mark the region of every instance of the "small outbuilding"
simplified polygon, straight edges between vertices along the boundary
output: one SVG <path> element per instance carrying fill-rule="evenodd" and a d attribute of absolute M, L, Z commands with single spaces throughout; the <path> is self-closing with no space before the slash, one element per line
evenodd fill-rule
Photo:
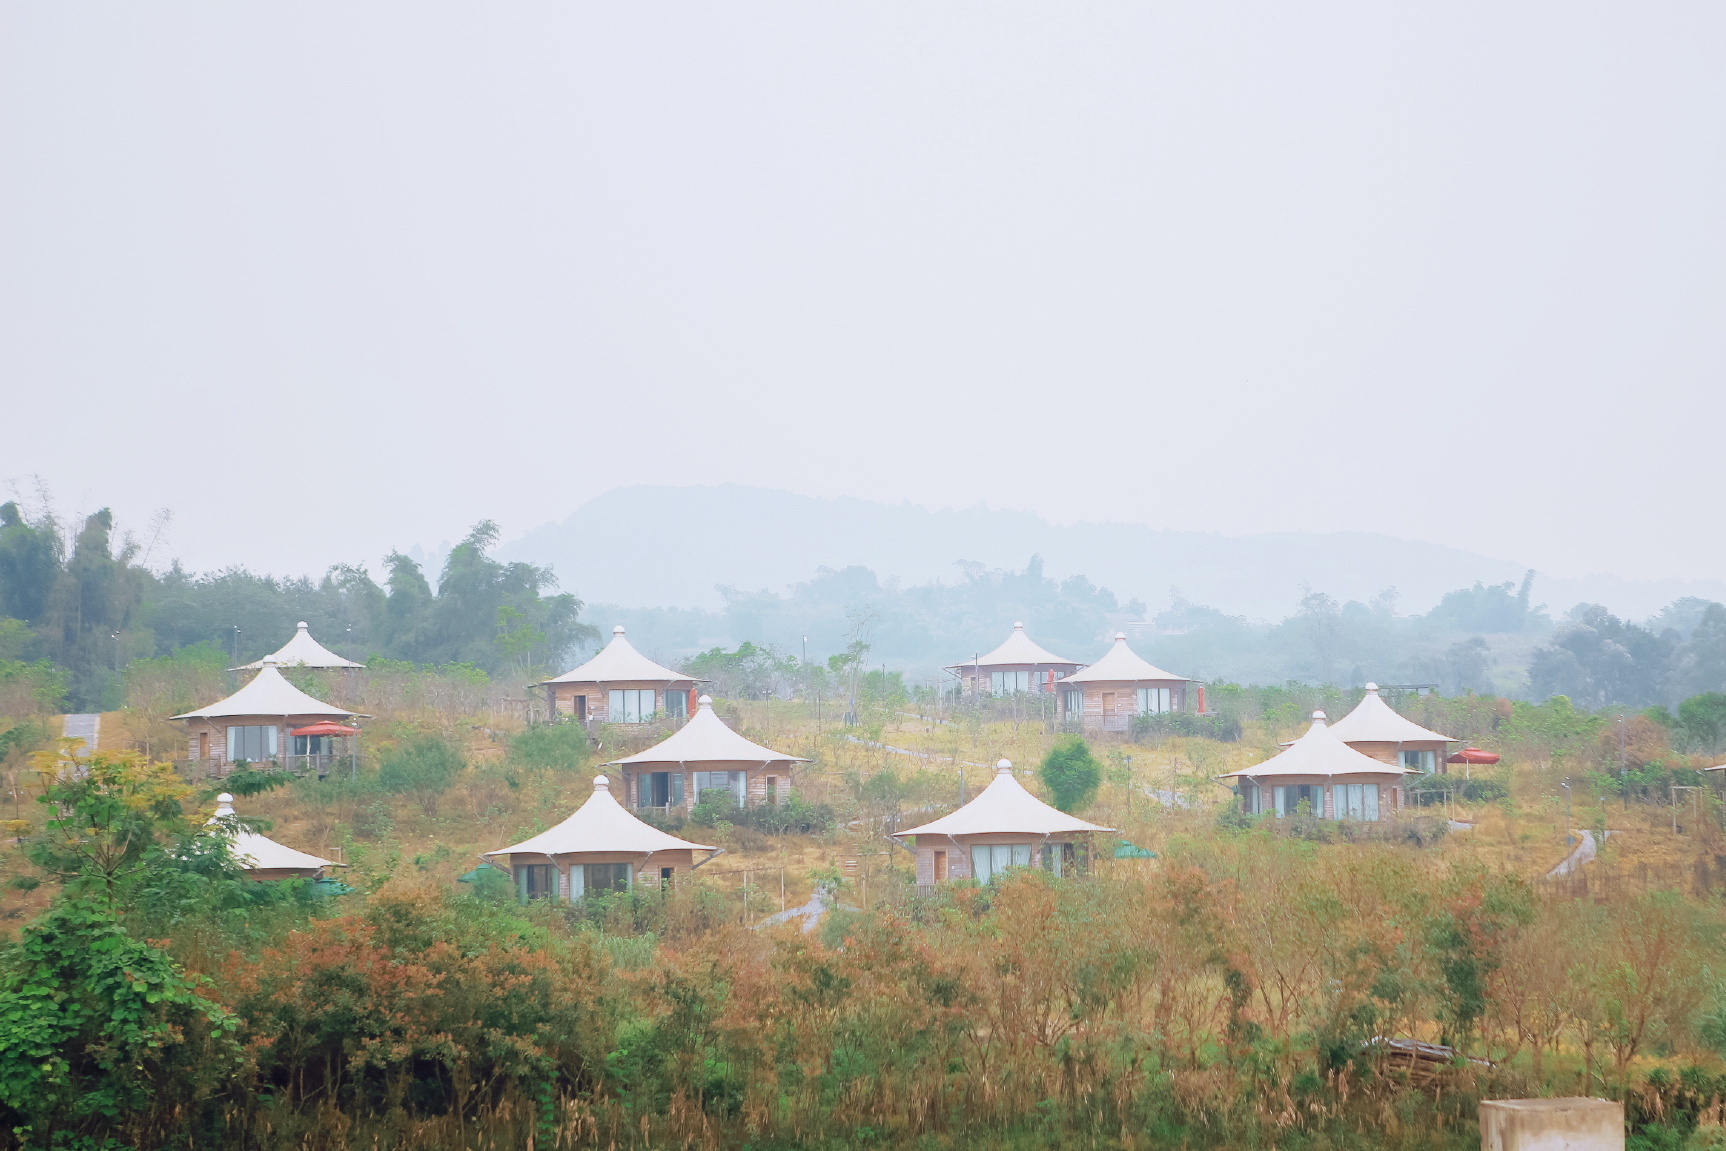
<path fill-rule="evenodd" d="M 1084 665 L 1047 651 L 1029 638 L 1022 622 L 1015 622 L 1010 636 L 997 648 L 968 662 L 948 666 L 945 670 L 958 677 L 961 694 L 977 698 L 990 695 L 998 697 L 1020 693 L 1053 692 L 1055 683 L 1079 670 Z"/>
<path fill-rule="evenodd" d="M 1127 731 L 1134 715 L 1155 715 L 1186 710 L 1189 680 L 1151 665 L 1129 648 L 1125 632 L 1117 632 L 1112 645 L 1096 662 L 1058 681 L 1059 721 L 1098 731 Z"/>
<path fill-rule="evenodd" d="M 705 790 L 729 790 L 739 806 L 783 804 L 791 794 L 793 766 L 810 761 L 756 744 L 731 729 L 714 711 L 709 696 L 700 696 L 694 716 L 671 736 L 645 751 L 609 762 L 622 773 L 625 801 L 637 809 L 667 811 L 692 808 Z"/>
<path fill-rule="evenodd" d="M 287 847 L 261 834 L 226 824 L 235 816 L 233 794 L 223 793 L 217 797 L 218 808 L 207 824 L 231 827 L 232 853 L 239 865 L 254 878 L 262 880 L 277 880 L 289 878 L 322 879 L 325 869 L 338 865 L 331 861 Z"/>
<path fill-rule="evenodd" d="M 686 841 L 646 824 L 625 810 L 611 794 L 607 776 L 595 776 L 593 794 L 576 812 L 556 826 L 519 844 L 484 854 L 510 873 L 521 898 L 559 898 L 577 902 L 587 895 L 633 890 L 642 884 L 669 888 L 695 867 L 694 851 L 714 852 L 714 847 Z"/>
<path fill-rule="evenodd" d="M 1424 728 L 1396 712 L 1380 697 L 1377 683 L 1367 683 L 1365 694 L 1359 704 L 1331 728 L 1336 737 L 1356 750 L 1387 763 L 1425 774 L 1446 771 L 1448 745 L 1460 741 Z"/>
<path fill-rule="evenodd" d="M 229 670 L 234 671 L 259 670 L 267 663 L 273 663 L 279 667 L 298 666 L 319 669 L 337 669 L 348 670 L 363 669 L 365 665 L 341 657 L 330 651 L 310 636 L 307 622 L 299 621 L 295 635 L 277 651 L 258 660 Z"/>
<path fill-rule="evenodd" d="M 241 760 L 254 764 L 272 762 L 291 769 L 327 772 L 331 764 L 343 756 L 357 756 L 357 742 L 342 746 L 336 740 L 358 741 L 358 730 L 346 724 L 360 714 L 316 699 L 291 684 L 268 659 L 255 677 L 231 696 L 207 707 L 170 717 L 187 725 L 190 761 L 206 763 L 213 774 L 222 772 Z M 353 734 L 291 734 L 295 729 L 329 731 L 316 726 L 330 720 Z"/>
<path fill-rule="evenodd" d="M 681 719 L 690 716 L 697 681 L 685 674 L 668 669 L 640 654 L 625 638 L 625 627 L 616 625 L 610 643 L 585 664 L 539 685 L 546 689 L 551 714 L 585 723 L 640 724 L 658 718 Z"/>
<path fill-rule="evenodd" d="M 1305 812 L 1324 819 L 1376 821 L 1394 818 L 1405 804 L 1403 780 L 1418 771 L 1393 765 L 1349 747 L 1326 722 L 1324 711 L 1314 711 L 1308 731 L 1264 763 L 1219 777 L 1237 783 L 1246 811 L 1253 814 L 1273 813 L 1279 818 Z"/>
<path fill-rule="evenodd" d="M 995 778 L 976 798 L 949 815 L 892 836 L 915 845 L 917 884 L 925 886 L 972 877 L 983 883 L 1012 867 L 1039 866 L 1058 875 L 1071 874 L 1088 866 L 1091 834 L 1115 831 L 1066 814 L 1032 796 L 1013 775 L 1011 762 L 1003 758 L 997 765 Z"/>

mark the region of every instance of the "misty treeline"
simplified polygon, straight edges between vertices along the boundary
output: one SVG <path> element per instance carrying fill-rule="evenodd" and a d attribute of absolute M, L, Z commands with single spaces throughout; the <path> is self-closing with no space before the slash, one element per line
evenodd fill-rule
<path fill-rule="evenodd" d="M 701 652 L 687 667 L 741 686 L 744 694 L 801 693 L 822 658 L 831 671 L 850 660 L 860 639 L 869 665 L 921 669 L 932 684 L 934 667 L 960 663 L 1000 644 L 1015 621 L 1024 621 L 1035 640 L 1056 654 L 1082 662 L 1094 661 L 1117 630 L 1129 630 L 1135 650 L 1170 672 L 1215 683 L 1307 683 L 1359 686 L 1369 681 L 1435 686 L 1440 694 L 1489 693 L 1536 700 L 1566 694 L 1578 707 L 1676 705 L 1686 697 L 1726 689 L 1726 606 L 1692 597 L 1682 598 L 1641 624 L 1620 619 L 1599 605 L 1579 604 L 1558 621 L 1529 599 L 1533 573 L 1520 582 L 1456 589 L 1425 615 L 1399 615 L 1394 588 L 1363 604 L 1308 590 L 1294 615 L 1274 624 L 1231 615 L 1172 593 L 1170 607 L 1151 615 L 1140 600 L 1123 601 L 1079 575 L 1055 581 L 1035 556 L 1023 571 L 1000 571 L 968 563 L 958 584 L 903 587 L 862 567 L 828 570 L 782 594 L 722 587 L 723 611 L 596 607 L 605 618 L 625 621 L 637 646 L 668 655 Z M 802 658 L 804 634 L 813 653 L 840 651 L 840 656 Z M 869 607 L 870 626 L 858 629 L 859 604 Z"/>
<path fill-rule="evenodd" d="M 188 782 L 134 752 L 46 753 L 41 797 L 57 815 L 26 846 L 33 863 L 61 884 L 53 901 L 0 955 L 0 1112 L 18 1144 L 46 1147 L 560 1146 L 573 1147 L 1227 1146 L 1464 1147 L 1479 1139 L 1471 1123 L 1480 1097 L 1607 1093 L 1623 1099 L 1641 1137 L 1682 1138 L 1726 1093 L 1726 986 L 1713 966 L 1723 928 L 1718 902 L 1623 888 L 1585 899 L 1538 887 L 1502 870 L 1384 841 L 1323 846 L 1300 833 L 1332 829 L 1184 812 L 1159 861 L 1100 861 L 1090 877 L 1059 879 L 1032 868 L 922 897 L 907 885 L 866 911 L 833 911 L 814 933 L 741 927 L 741 891 L 694 878 L 677 889 L 594 896 L 580 904 L 518 903 L 507 879 L 449 886 L 407 865 L 354 876 L 362 891 L 329 901 L 304 882 L 254 883 L 237 871 Z M 1444 1041 L 1481 1062 L 1434 1068 L 1383 1044 L 1387 1036 Z"/>
<path fill-rule="evenodd" d="M 1393 588 L 1363 604 L 1310 590 L 1289 618 L 1273 623 L 1233 616 L 1172 593 L 1170 606 L 1156 614 L 1078 575 L 1056 581 L 1035 556 L 1021 572 L 964 563 L 958 583 L 903 586 L 861 567 L 827 570 L 781 594 L 722 587 L 723 611 L 600 607 L 604 622 L 625 622 L 638 649 L 712 680 L 721 695 L 902 693 L 907 683 L 875 682 L 905 672 L 910 685 L 939 683 L 937 668 L 991 650 L 1020 619 L 1044 647 L 1082 663 L 1096 658 L 1116 630 L 1128 630 L 1140 653 L 1174 673 L 1217 683 L 1420 683 L 1451 696 L 1471 691 L 1538 700 L 1561 693 L 1581 707 L 1676 705 L 1693 694 L 1726 689 L 1726 606 L 1684 598 L 1642 624 L 1620 619 L 1598 605 L 1578 605 L 1558 621 L 1529 600 L 1530 581 L 1457 589 L 1422 616 L 1399 614 Z M 397 551 L 387 557 L 381 584 L 360 566 L 336 565 L 319 578 L 259 576 L 237 567 L 202 575 L 148 566 L 154 541 L 118 532 L 106 508 L 69 534 L 45 504 L 33 515 L 13 501 L 0 506 L 0 713 L 118 707 L 127 666 L 200 645 L 235 662 L 248 662 L 282 645 L 300 619 L 331 650 L 360 661 L 376 656 L 423 665 L 471 665 L 492 676 L 566 670 L 600 641 L 575 594 L 559 592 L 551 568 L 494 560 L 497 525 L 485 520 L 449 553 L 434 585 L 416 561 Z"/>
<path fill-rule="evenodd" d="M 124 671 L 135 661 L 164 657 L 201 644 L 216 659 L 247 663 L 282 646 L 302 619 L 324 646 L 358 662 L 375 655 L 418 664 L 470 665 L 492 675 L 558 664 L 576 645 L 596 641 L 598 632 L 579 618 L 583 603 L 572 594 L 555 594 L 556 577 L 549 567 L 500 562 L 489 556 L 499 534 L 495 523 L 483 520 L 450 552 L 434 587 L 416 562 L 398 551 L 389 554 L 381 587 L 362 567 L 334 566 L 319 579 L 259 576 L 237 567 L 197 576 L 175 564 L 160 573 L 148 567 L 151 544 L 117 530 L 108 508 L 90 514 L 71 540 L 47 507 L 30 516 L 14 501 L 0 505 L 0 694 L 29 695 L 77 709 L 111 709 L 122 703 Z M 0 711 L 17 715 L 15 704 Z"/>

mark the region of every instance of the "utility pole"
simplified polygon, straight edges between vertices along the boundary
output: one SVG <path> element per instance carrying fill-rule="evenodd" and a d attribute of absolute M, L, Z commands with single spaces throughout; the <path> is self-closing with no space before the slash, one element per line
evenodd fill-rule
<path fill-rule="evenodd" d="M 1566 776 L 1562 785 L 1566 792 L 1566 821 L 1567 847 L 1574 842 L 1574 837 L 1571 833 L 1571 786 Z"/>

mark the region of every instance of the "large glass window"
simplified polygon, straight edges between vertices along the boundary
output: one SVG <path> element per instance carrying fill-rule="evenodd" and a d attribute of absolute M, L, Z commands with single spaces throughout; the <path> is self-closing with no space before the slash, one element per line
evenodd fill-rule
<path fill-rule="evenodd" d="M 652 807 L 682 806 L 684 800 L 683 787 L 683 772 L 650 772 L 639 776 L 637 806 Z"/>
<path fill-rule="evenodd" d="M 333 736 L 293 736 L 293 755 L 326 755 L 333 754 Z"/>
<path fill-rule="evenodd" d="M 1084 709 L 1084 692 L 1079 689 L 1067 689 L 1064 693 L 1064 699 L 1063 706 L 1066 713 L 1069 717 L 1082 716 Z"/>
<path fill-rule="evenodd" d="M 583 872 L 583 894 L 604 894 L 626 890 L 630 887 L 629 879 L 630 865 L 626 863 L 608 863 L 604 864 L 589 864 L 573 869 Z"/>
<path fill-rule="evenodd" d="M 1031 866 L 1032 844 L 994 844 L 989 845 L 972 845 L 971 850 L 973 877 L 980 882 L 986 882 L 1004 872 L 1010 866 Z"/>
<path fill-rule="evenodd" d="M 686 718 L 688 713 L 688 695 L 683 691 L 667 690 L 664 694 L 665 712 L 669 718 Z"/>
<path fill-rule="evenodd" d="M 722 771 L 718 772 L 694 772 L 693 784 L 697 803 L 701 802 L 705 791 L 725 791 L 730 792 L 735 802 L 741 807 L 745 802 L 747 782 L 747 773 L 743 771 Z"/>
<path fill-rule="evenodd" d="M 612 689 L 609 693 L 609 722 L 635 724 L 649 721 L 655 713 L 655 692 L 651 689 Z"/>
<path fill-rule="evenodd" d="M 1076 873 L 1076 847 L 1073 843 L 1053 844 L 1044 843 L 1041 848 L 1040 862 L 1043 869 L 1052 872 L 1057 876 Z"/>
<path fill-rule="evenodd" d="M 1379 816 L 1379 789 L 1377 784 L 1339 784 L 1333 786 L 1333 798 L 1336 818 L 1355 820 L 1377 820 Z"/>
<path fill-rule="evenodd" d="M 261 726 L 231 726 L 227 729 L 228 761 L 237 761 L 243 759 L 249 762 L 258 762 L 276 757 L 278 729 L 275 725 Z"/>
<path fill-rule="evenodd" d="M 1163 714 L 1171 712 L 1171 689 L 1166 687 L 1161 688 L 1150 687 L 1137 689 L 1137 710 L 1140 715 Z"/>
<path fill-rule="evenodd" d="M 1434 750 L 1405 750 L 1401 752 L 1401 763 L 1404 768 L 1421 772 L 1425 774 L 1433 774 L 1436 769 L 1436 756 Z"/>
<path fill-rule="evenodd" d="M 551 865 L 519 865 L 514 868 L 518 895 L 524 899 L 547 898 L 555 897 L 557 890 L 557 869 Z"/>
<path fill-rule="evenodd" d="M 1018 671 L 995 671 L 991 673 L 992 692 L 996 695 L 1003 695 L 1029 692 L 1031 672 L 1023 670 Z"/>
<path fill-rule="evenodd" d="M 1315 785 L 1285 785 L 1272 788 L 1274 812 L 1280 818 L 1302 813 L 1301 804 L 1306 804 L 1304 814 L 1323 816 L 1324 812 L 1323 787 Z"/>

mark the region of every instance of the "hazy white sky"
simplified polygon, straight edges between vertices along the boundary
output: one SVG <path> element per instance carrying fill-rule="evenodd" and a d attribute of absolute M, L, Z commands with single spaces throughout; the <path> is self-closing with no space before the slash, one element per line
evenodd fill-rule
<path fill-rule="evenodd" d="M 1695 4 L 1007 4 L 70 4 L 53 1 L 0 8 L 0 480 L 45 479 L 67 513 L 108 503 L 136 526 L 165 504 L 177 513 L 173 547 L 189 564 L 300 572 L 453 537 L 490 515 L 512 536 L 618 484 L 746 482 L 820 495 L 1032 508 L 1058 521 L 1113 519 L 1230 533 L 1301 528 L 1376 530 L 1484 551 L 1566 574 L 1719 576 L 1726 302 L 1726 5 Z"/>

